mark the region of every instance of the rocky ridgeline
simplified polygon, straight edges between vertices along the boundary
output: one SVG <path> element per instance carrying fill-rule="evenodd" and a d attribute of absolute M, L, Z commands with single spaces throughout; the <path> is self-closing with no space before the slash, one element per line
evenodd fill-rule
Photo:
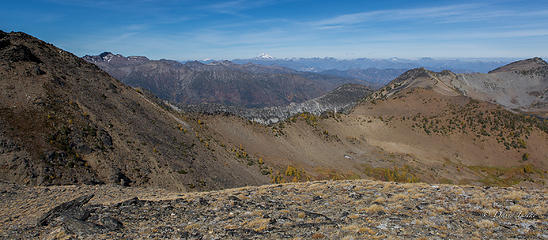
<path fill-rule="evenodd" d="M 369 88 L 362 85 L 354 84 L 346 84 L 339 87 L 325 95 L 300 103 L 292 103 L 286 106 L 280 106 L 260 108 L 246 108 L 216 104 L 184 105 L 179 105 L 180 109 L 186 112 L 202 113 L 207 114 L 225 114 L 239 116 L 254 122 L 267 125 L 279 122 L 301 113 L 310 113 L 316 115 L 320 115 L 327 112 L 342 113 L 347 113 L 358 103 L 372 92 Z"/>
<path fill-rule="evenodd" d="M 32 188 L 0 184 L 0 197 L 5 200 L 0 206 L 1 238 L 39 239 L 175 239 L 384 239 L 388 238 L 405 239 L 413 238 L 434 239 L 505 239 L 509 238 L 528 239 L 548 239 L 546 189 L 496 188 L 469 186 L 414 184 L 403 184 L 363 180 L 348 181 L 325 181 L 249 187 L 210 192 L 172 194 L 159 191 L 157 199 L 151 198 L 152 192 L 146 189 L 121 188 L 116 186 L 67 186 Z M 69 198 L 73 200 L 59 202 L 52 199 Z M 13 207 L 24 207 L 25 215 Z M 144 195 L 144 199 L 139 195 L 135 198 L 137 192 Z M 126 198 L 115 202 L 110 200 Z"/>
<path fill-rule="evenodd" d="M 393 95 L 397 94 L 403 90 L 415 87 L 432 88 L 439 93 L 452 96 L 461 95 L 475 99 L 489 102 L 501 105 L 506 108 L 513 111 L 519 111 L 532 113 L 544 118 L 548 118 L 548 64 L 540 58 L 532 58 L 511 63 L 496 69 L 486 74 L 480 73 L 456 74 L 450 71 L 435 72 L 420 68 L 412 69 L 404 73 L 371 95 L 367 100 L 373 100 L 384 99 Z"/>

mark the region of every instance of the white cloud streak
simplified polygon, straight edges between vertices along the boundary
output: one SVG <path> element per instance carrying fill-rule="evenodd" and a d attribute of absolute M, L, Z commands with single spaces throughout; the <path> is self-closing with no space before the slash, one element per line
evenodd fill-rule
<path fill-rule="evenodd" d="M 424 18 L 434 18 L 454 16 L 461 14 L 465 11 L 478 7 L 478 5 L 472 4 L 464 4 L 462 5 L 452 5 L 448 6 L 424 8 L 402 9 L 383 10 L 359 12 L 360 13 L 345 14 L 334 17 L 312 22 L 311 25 L 324 26 L 348 25 L 372 21 L 384 21 L 389 20 L 391 21 L 398 20 Z"/>
<path fill-rule="evenodd" d="M 360 24 L 365 23 L 372 23 L 388 21 L 392 21 L 434 19 L 436 23 L 446 23 L 469 22 L 480 21 L 508 17 L 548 17 L 548 10 L 531 11 L 523 12 L 525 11 L 502 10 L 491 9 L 490 5 L 480 4 L 461 4 L 457 5 L 453 5 L 422 8 L 397 9 L 368 11 L 346 14 L 310 22 L 310 25 L 315 26 L 319 29 L 331 29 Z"/>
<path fill-rule="evenodd" d="M 227 1 L 219 3 L 212 4 L 206 5 L 200 8 L 208 11 L 226 14 L 236 15 L 240 15 L 240 12 L 245 10 L 257 8 L 266 6 L 278 3 L 280 1 L 270 0 L 230 0 L 232 1 Z"/>

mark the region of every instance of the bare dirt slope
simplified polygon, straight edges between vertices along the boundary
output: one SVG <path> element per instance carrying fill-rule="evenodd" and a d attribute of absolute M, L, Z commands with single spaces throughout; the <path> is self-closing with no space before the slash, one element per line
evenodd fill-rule
<path fill-rule="evenodd" d="M 214 152 L 213 147 L 201 144 L 193 129 L 199 124 L 183 122 L 181 115 L 157 99 L 142 92 L 138 92 L 114 79 L 94 65 L 58 48 L 23 33 L 0 33 L 0 110 L 0 179 L 19 183 L 36 185 L 113 183 L 132 186 L 154 186 L 182 190 L 214 189 L 265 183 L 268 179 L 260 174 L 258 168 L 251 167 L 222 151 Z"/>
<path fill-rule="evenodd" d="M 85 239 L 172 239 L 176 238 L 201 239 L 382 239 L 390 238 L 403 239 L 417 238 L 438 239 L 504 239 L 513 238 L 542 239 L 548 237 L 546 189 L 491 188 L 449 185 L 403 184 L 362 180 L 347 181 L 327 181 L 283 184 L 241 188 L 199 193 L 181 193 L 132 188 L 123 188 L 105 185 L 94 187 L 85 186 L 25 187 L 9 184 L 0 184 L 0 197 L 5 200 L 0 203 L 0 238 L 13 239 L 70 239 L 74 238 Z"/>

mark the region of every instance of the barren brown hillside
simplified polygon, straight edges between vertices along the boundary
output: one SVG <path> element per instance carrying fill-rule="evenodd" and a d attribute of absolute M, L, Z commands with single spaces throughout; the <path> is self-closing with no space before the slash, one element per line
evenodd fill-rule
<path fill-rule="evenodd" d="M 0 33 L 0 110 L 0 179 L 23 184 L 40 185 L 113 183 L 132 186 L 137 185 L 152 186 L 191 191 L 202 189 L 213 189 L 267 183 L 268 179 L 261 175 L 258 168 L 252 167 L 221 151 L 215 152 L 202 144 L 190 125 L 181 120 L 181 116 L 167 105 L 155 98 L 134 90 L 111 77 L 94 65 L 58 48 L 23 33 Z"/>

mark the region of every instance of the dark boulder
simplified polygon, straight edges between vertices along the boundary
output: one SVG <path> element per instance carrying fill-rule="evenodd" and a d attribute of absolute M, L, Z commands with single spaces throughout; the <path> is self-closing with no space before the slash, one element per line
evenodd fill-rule
<path fill-rule="evenodd" d="M 47 226 L 56 219 L 60 217 L 69 217 L 74 218 L 78 220 L 85 220 L 89 215 L 89 213 L 86 214 L 82 208 L 82 206 L 91 200 L 91 199 L 95 195 L 91 194 L 89 195 L 85 195 L 64 203 L 63 203 L 52 209 L 42 216 L 38 221 L 38 226 Z"/>

